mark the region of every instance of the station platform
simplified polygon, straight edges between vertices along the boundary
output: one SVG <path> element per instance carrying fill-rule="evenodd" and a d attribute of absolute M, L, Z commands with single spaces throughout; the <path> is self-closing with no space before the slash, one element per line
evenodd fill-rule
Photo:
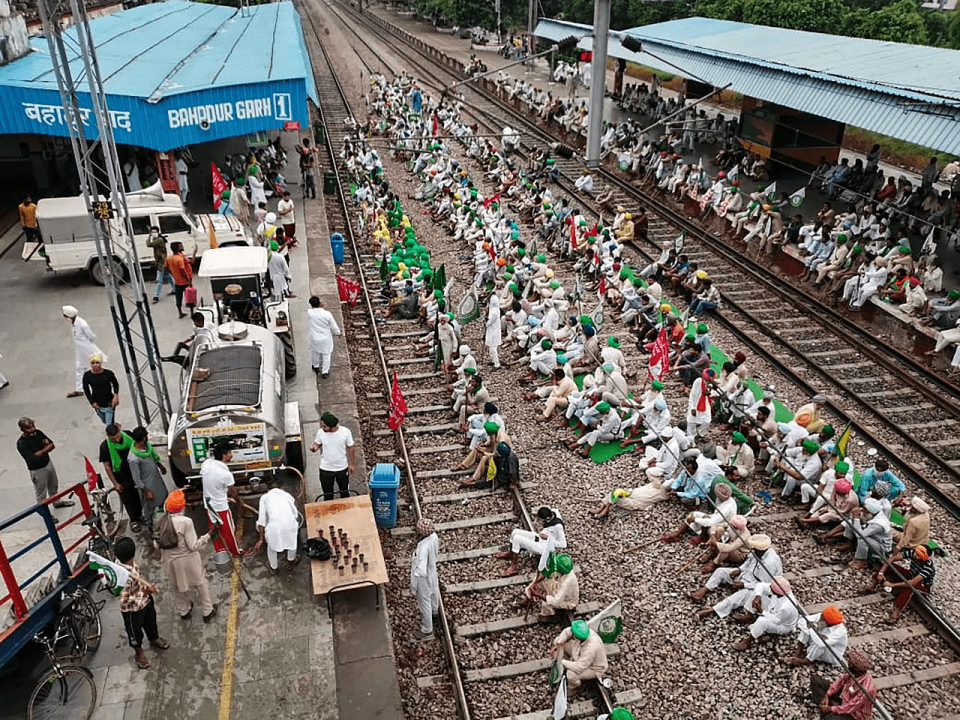
<path fill-rule="evenodd" d="M 104 631 L 102 644 L 84 662 L 93 671 L 99 692 L 95 720 L 168 720 L 176 718 L 259 720 L 270 717 L 334 720 L 339 717 L 401 717 L 398 683 L 389 683 L 394 666 L 385 602 L 377 612 L 371 593 L 339 593 L 330 618 L 323 598 L 312 594 L 309 561 L 302 562 L 291 572 L 269 575 L 264 552 L 244 559 L 242 577 L 251 598 L 247 599 L 238 583 L 208 567 L 219 615 L 205 625 L 197 609 L 190 620 L 182 621 L 174 610 L 166 576 L 158 562 L 147 557 L 143 541 L 138 542 L 138 559 L 145 577 L 161 586 L 157 601 L 160 634 L 172 645 L 166 652 L 146 650 L 152 667 L 138 671 L 126 639 L 116 599 L 105 593 L 94 596 L 107 602 L 101 612 Z M 62 488 L 84 479 L 84 456 L 96 465 L 103 426 L 83 398 L 66 399 L 74 384 L 74 351 L 70 326 L 61 316 L 61 305 L 73 304 L 90 324 L 121 386 L 117 420 L 128 430 L 136 425 L 104 291 L 82 273 L 57 275 L 45 272 L 43 264 L 21 261 L 17 225 L 0 239 L 0 289 L 7 320 L 0 327 L 1 367 L 11 384 L 0 392 L 0 410 L 6 420 L 0 427 L 0 444 L 12 450 L 0 457 L 0 505 L 11 510 L 33 504 L 33 490 L 23 461 L 13 449 L 19 434 L 15 419 L 26 414 L 57 444 L 53 456 Z M 291 254 L 292 291 L 298 296 L 290 301 L 299 372 L 287 385 L 288 398 L 300 402 L 305 445 L 312 443 L 322 412 L 332 411 L 356 438 L 357 470 L 350 487 L 364 494 L 366 472 L 353 379 L 345 338 L 337 339 L 330 378 L 322 380 L 310 370 L 305 315 L 310 294 L 318 294 L 343 328 L 323 198 L 303 200 L 293 148 L 306 133 L 284 132 L 280 137 L 289 154 L 288 184 L 295 200 L 300 247 Z M 49 664 L 39 647 L 29 646 L 0 674 L 1 720 L 25 717 L 28 695 Z M 162 351 L 168 351 L 190 332 L 189 320 L 179 320 L 167 287 L 152 312 Z M 319 493 L 319 456 L 307 452 L 306 501 L 311 503 Z M 192 148 L 200 169 L 223 158 L 222 142 Z M 29 526 L 17 534 L 4 533 L 2 542 L 9 553 L 32 539 Z M 208 193 L 199 181 L 189 204 L 196 212 L 211 212 Z M 165 364 L 167 384 L 174 404 L 180 399 L 177 366 Z M 255 519 L 249 517 L 237 527 L 242 544 L 251 544 L 256 536 Z M 191 512 L 199 535 L 207 531 L 203 512 Z M 148 294 L 153 292 L 152 271 L 145 271 Z M 242 137 L 230 151 L 243 150 Z M 28 567 L 15 567 L 19 575 L 27 575 Z"/>

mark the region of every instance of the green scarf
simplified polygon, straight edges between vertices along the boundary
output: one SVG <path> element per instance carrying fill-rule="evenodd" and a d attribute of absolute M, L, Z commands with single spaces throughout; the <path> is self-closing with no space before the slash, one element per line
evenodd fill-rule
<path fill-rule="evenodd" d="M 116 472 L 120 469 L 123 461 L 118 451 L 131 449 L 134 444 L 131 436 L 124 432 L 121 432 L 122 441 L 118 443 L 113 442 L 108 436 L 106 441 L 110 456 L 112 469 Z"/>
<path fill-rule="evenodd" d="M 143 458 L 151 458 L 158 464 L 161 462 L 158 454 L 149 442 L 146 445 L 146 449 L 142 451 L 134 445 L 131 449 L 131 452 L 138 457 Z"/>

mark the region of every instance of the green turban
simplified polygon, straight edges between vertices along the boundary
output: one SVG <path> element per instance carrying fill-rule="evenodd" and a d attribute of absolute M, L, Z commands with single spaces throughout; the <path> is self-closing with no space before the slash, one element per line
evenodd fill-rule
<path fill-rule="evenodd" d="M 485 431 L 489 434 L 494 434 L 500 431 L 500 426 L 496 422 L 490 421 L 485 422 L 483 427 Z"/>

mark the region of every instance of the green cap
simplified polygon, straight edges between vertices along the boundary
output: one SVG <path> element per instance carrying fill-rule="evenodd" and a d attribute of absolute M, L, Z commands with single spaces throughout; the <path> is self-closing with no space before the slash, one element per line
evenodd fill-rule
<path fill-rule="evenodd" d="M 505 274 L 504 272 L 503 278 L 506 280 L 510 280 L 512 277 L 512 273 L 508 272 L 506 272 Z"/>
<path fill-rule="evenodd" d="M 526 254 L 526 250 L 523 248 L 519 248 L 517 251 L 517 256 L 523 258 Z"/>
<path fill-rule="evenodd" d="M 546 257 L 543 253 L 539 254 L 538 255 L 536 259 L 538 263 L 545 263 L 546 261 Z"/>
<path fill-rule="evenodd" d="M 555 280 L 551 280 L 549 284 L 550 288 L 555 289 L 559 289 L 560 285 L 559 281 Z"/>
<path fill-rule="evenodd" d="M 643 280 L 639 277 L 636 277 L 632 278 L 632 283 L 634 287 L 641 287 L 643 283 Z"/>
<path fill-rule="evenodd" d="M 582 315 L 578 318 L 581 325 L 593 325 L 593 320 L 591 316 L 587 315 Z"/>
<path fill-rule="evenodd" d="M 555 562 L 556 570 L 562 574 L 569 574 L 573 569 L 573 562 L 571 557 L 567 554 L 561 554 L 556 557 Z"/>
<path fill-rule="evenodd" d="M 655 380 L 651 383 L 651 387 L 655 390 L 661 390 L 664 388 L 664 384 L 660 381 L 659 380 Z"/>
<path fill-rule="evenodd" d="M 507 272 L 511 273 L 515 273 L 515 268 L 512 264 L 508 264 L 505 268 Z"/>
<path fill-rule="evenodd" d="M 616 336 L 609 336 L 607 342 L 608 346 L 615 348 L 620 348 L 620 342 Z"/>
<path fill-rule="evenodd" d="M 746 437 L 740 432 L 734 432 L 732 435 L 733 442 L 737 443 L 742 444 L 746 442 Z"/>
<path fill-rule="evenodd" d="M 837 242 L 842 243 L 846 242 L 848 238 L 846 234 L 842 233 L 839 233 L 837 237 Z"/>
<path fill-rule="evenodd" d="M 624 708 L 616 708 L 609 714 L 609 720 L 635 720 L 634 715 L 628 710 Z"/>
<path fill-rule="evenodd" d="M 597 411 L 601 413 L 605 413 L 610 411 L 611 406 L 608 402 L 604 401 L 599 403 L 596 407 Z"/>
<path fill-rule="evenodd" d="M 840 473 L 845 474 L 849 471 L 850 467 L 848 462 L 840 460 L 836 463 L 834 467 L 835 471 Z"/>
<path fill-rule="evenodd" d="M 435 289 L 434 292 L 434 298 L 437 299 L 441 299 L 443 296 L 443 292 L 439 289 Z"/>
<path fill-rule="evenodd" d="M 819 451 L 820 447 L 818 443 L 814 441 L 809 439 L 805 439 L 801 444 L 802 449 L 809 453 L 809 454 L 813 454 Z"/>
<path fill-rule="evenodd" d="M 497 433 L 500 429 L 500 425 L 492 421 L 488 421 L 484 423 L 483 427 L 486 432 L 490 434 Z"/>
<path fill-rule="evenodd" d="M 571 628 L 572 635 L 579 640 L 586 640 L 589 636 L 589 627 L 585 621 L 581 620 L 577 620 L 572 623 Z"/>
<path fill-rule="evenodd" d="M 629 270 L 626 268 L 622 268 L 619 273 L 619 278 L 622 279 L 626 279 L 629 275 Z"/>
<path fill-rule="evenodd" d="M 512 292 L 517 292 L 519 289 L 516 283 L 511 283 L 508 285 L 508 289 Z"/>
<path fill-rule="evenodd" d="M 685 336 L 685 340 L 688 341 L 695 342 L 696 338 L 694 334 L 686 334 Z"/>
<path fill-rule="evenodd" d="M 958 298 L 960 298 L 960 291 L 954 289 L 949 291 L 947 295 L 950 299 L 954 300 Z"/>
<path fill-rule="evenodd" d="M 543 339 L 540 344 L 541 348 L 544 350 L 548 350 L 552 348 L 552 342 L 548 339 Z"/>
<path fill-rule="evenodd" d="M 828 438 L 832 437 L 835 433 L 833 426 L 829 424 L 825 424 L 822 428 L 820 432 L 820 436 L 824 438 Z"/>
<path fill-rule="evenodd" d="M 705 323 L 701 323 L 697 325 L 696 332 L 701 334 L 706 333 L 709 331 L 708 327 Z"/>

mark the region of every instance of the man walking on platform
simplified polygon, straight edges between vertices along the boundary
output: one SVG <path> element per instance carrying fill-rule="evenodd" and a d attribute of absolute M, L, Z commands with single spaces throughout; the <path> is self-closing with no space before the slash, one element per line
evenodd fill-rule
<path fill-rule="evenodd" d="M 323 307 L 323 303 L 318 296 L 311 296 L 309 300 L 310 307 L 307 311 L 307 318 L 308 324 L 310 361 L 313 371 L 321 373 L 322 378 L 327 378 L 329 374 L 332 354 L 334 348 L 333 336 L 340 336 L 341 332 L 332 314 Z"/>
<path fill-rule="evenodd" d="M 173 242 L 170 247 L 172 254 L 166 258 L 164 268 L 173 276 L 176 304 L 180 320 L 186 316 L 182 309 L 184 292 L 192 283 L 193 272 L 191 262 L 184 254 L 184 247 L 182 242 Z"/>

